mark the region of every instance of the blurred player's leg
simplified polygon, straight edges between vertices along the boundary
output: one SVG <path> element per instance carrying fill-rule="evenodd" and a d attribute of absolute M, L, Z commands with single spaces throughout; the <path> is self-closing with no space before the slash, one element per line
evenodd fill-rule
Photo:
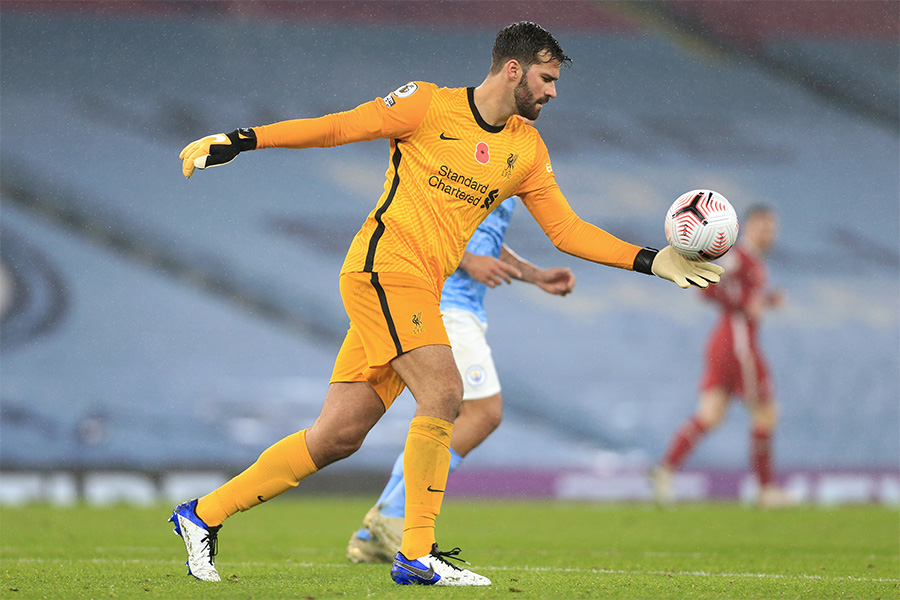
<path fill-rule="evenodd" d="M 674 493 L 672 487 L 672 470 L 662 465 L 656 465 L 651 468 L 649 475 L 651 488 L 655 502 L 660 505 L 668 505 L 674 502 Z"/>
<path fill-rule="evenodd" d="M 756 475 L 760 488 L 758 502 L 762 508 L 774 508 L 788 504 L 788 498 L 774 481 L 772 462 L 772 437 L 778 418 L 778 409 L 774 399 L 765 398 L 758 400 L 748 400 L 747 403 L 751 418 L 751 467 Z"/>
<path fill-rule="evenodd" d="M 719 425 L 727 412 L 729 404 L 729 394 L 724 388 L 712 388 L 701 393 L 697 412 L 681 425 L 674 435 L 663 458 L 662 464 L 652 469 L 650 475 L 655 500 L 662 504 L 669 504 L 675 499 L 671 485 L 672 474 L 679 469 L 707 433 Z"/>
<path fill-rule="evenodd" d="M 757 477 L 761 489 L 765 488 L 772 485 L 773 481 L 771 462 L 771 432 L 767 430 L 754 428 L 751 433 L 751 465 Z"/>
<path fill-rule="evenodd" d="M 350 536 L 347 549 L 347 558 L 355 563 L 390 563 L 399 549 L 403 526 L 403 517 L 405 513 L 405 489 L 403 485 L 403 452 L 401 452 L 395 462 L 389 480 L 375 504 L 364 517 L 362 526 Z M 392 515 L 389 526 L 392 531 L 396 531 L 396 543 L 386 543 L 381 539 L 374 536 L 371 531 L 374 521 L 381 518 L 379 512 L 383 506 L 400 506 L 400 515 Z M 398 496 L 395 491 L 401 487 L 399 503 L 387 499 Z M 453 459 L 451 458 L 450 472 L 454 469 Z"/>
<path fill-rule="evenodd" d="M 403 452 L 401 452 L 396 460 L 392 469 L 391 475 L 381 495 L 375 503 L 377 505 L 384 503 L 397 487 L 403 485 Z"/>

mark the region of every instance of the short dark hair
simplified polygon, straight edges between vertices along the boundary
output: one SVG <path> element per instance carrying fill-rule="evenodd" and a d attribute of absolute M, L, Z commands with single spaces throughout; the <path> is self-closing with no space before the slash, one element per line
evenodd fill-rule
<path fill-rule="evenodd" d="M 752 205 L 745 209 L 743 219 L 744 223 L 757 216 L 762 216 L 775 215 L 775 209 L 769 205 L 762 203 L 758 203 Z"/>
<path fill-rule="evenodd" d="M 512 59 L 517 60 L 526 70 L 532 65 L 542 61 L 538 55 L 544 51 L 549 52 L 550 60 L 555 60 L 566 66 L 571 63 L 571 59 L 566 56 L 557 40 L 548 32 L 540 26 L 530 21 L 522 21 L 509 25 L 498 32 L 493 46 L 491 72 L 496 73 L 507 62 Z"/>

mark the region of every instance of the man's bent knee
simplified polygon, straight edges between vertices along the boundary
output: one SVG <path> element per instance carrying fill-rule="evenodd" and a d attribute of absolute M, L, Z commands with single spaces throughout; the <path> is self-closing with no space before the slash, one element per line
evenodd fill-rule
<path fill-rule="evenodd" d="M 316 442 L 310 445 L 309 449 L 314 462 L 320 469 L 329 464 L 348 457 L 355 453 L 361 446 L 365 438 L 365 433 L 340 432 L 317 435 L 313 438 Z"/>
<path fill-rule="evenodd" d="M 332 383 L 321 412 L 319 416 L 307 432 L 306 441 L 312 459 L 319 468 L 352 455 L 362 444 L 368 432 L 384 413 L 384 406 L 378 396 L 368 383 Z"/>

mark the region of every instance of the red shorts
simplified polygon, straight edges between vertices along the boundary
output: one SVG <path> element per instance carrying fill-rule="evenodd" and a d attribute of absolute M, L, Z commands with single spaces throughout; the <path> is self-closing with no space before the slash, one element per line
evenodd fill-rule
<path fill-rule="evenodd" d="M 350 327 L 337 357 L 330 382 L 369 382 L 376 391 L 387 409 L 406 386 L 390 365 L 390 361 L 401 354 L 425 345 L 450 345 L 440 312 L 440 301 L 429 284 L 418 277 L 402 273 L 375 273 L 358 272 L 341 274 L 340 289 L 345 309 L 350 319 Z"/>
<path fill-rule="evenodd" d="M 702 391 L 718 388 L 724 389 L 730 394 L 752 401 L 767 403 L 772 400 L 772 385 L 768 365 L 759 348 L 755 329 L 742 316 L 730 315 L 720 321 L 712 333 L 707 345 L 705 373 L 702 378 L 700 387 Z"/>

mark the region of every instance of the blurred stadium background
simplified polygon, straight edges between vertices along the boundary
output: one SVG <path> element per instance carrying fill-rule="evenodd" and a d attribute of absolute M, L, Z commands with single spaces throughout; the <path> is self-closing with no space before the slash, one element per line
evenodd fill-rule
<path fill-rule="evenodd" d="M 268 2 L 0 2 L 0 203 L 2 210 L 0 289 L 0 502 L 149 501 L 199 494 L 251 462 L 273 441 L 310 424 L 317 414 L 346 324 L 336 279 L 349 240 L 377 199 L 388 157 L 386 141 L 323 150 L 250 152 L 231 165 L 185 181 L 176 155 L 187 142 L 210 133 L 351 108 L 417 78 L 452 87 L 481 83 L 496 30 L 515 20 L 536 20 L 554 33 L 574 60 L 538 125 L 550 149 L 559 182 L 579 215 L 632 242 L 660 246 L 664 208 L 683 191 L 705 186 L 721 191 L 741 210 L 754 202 L 770 202 L 782 215 L 782 235 L 770 262 L 773 281 L 787 294 L 787 305 L 768 319 L 763 332 L 783 409 L 775 449 L 780 481 L 809 502 L 900 502 L 900 153 L 898 143 L 900 5 L 893 1 L 784 2 L 398 1 Z M 560 300 L 517 284 L 488 293 L 489 335 L 504 385 L 505 423 L 450 479 L 455 494 L 642 500 L 650 494 L 642 471 L 658 458 L 675 426 L 694 408 L 704 338 L 716 313 L 692 291 L 579 261 L 557 252 L 521 207 L 507 236 L 510 246 L 537 264 L 570 266 L 579 278 L 575 294 Z M 738 408 L 693 456 L 675 487 L 684 498 L 749 498 L 746 415 Z M 404 440 L 414 402 L 404 394 L 355 456 L 302 483 L 296 492 L 378 490 Z"/>

